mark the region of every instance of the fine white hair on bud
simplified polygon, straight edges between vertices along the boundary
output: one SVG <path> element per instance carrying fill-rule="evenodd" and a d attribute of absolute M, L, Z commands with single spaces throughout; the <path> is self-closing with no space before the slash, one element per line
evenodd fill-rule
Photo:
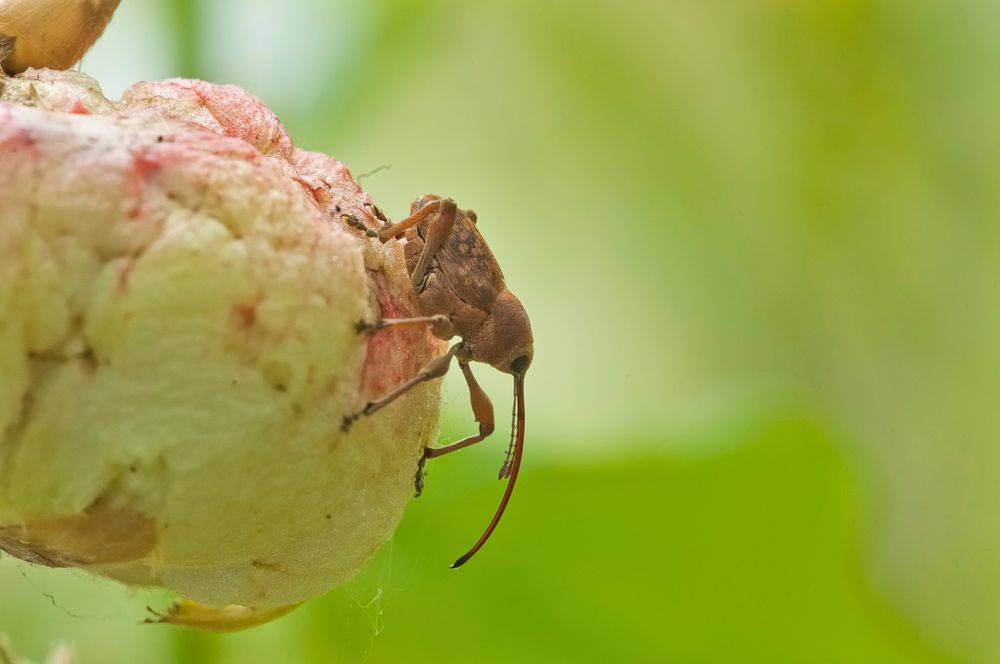
<path fill-rule="evenodd" d="M 374 417 L 361 419 L 345 434 L 341 419 L 415 374 L 441 351 L 439 343 L 424 329 L 398 329 L 358 334 L 358 321 L 411 315 L 417 310 L 399 243 L 379 244 L 340 220 L 343 213 L 380 224 L 369 211 L 373 205 L 343 164 L 328 156 L 297 149 L 271 111 L 239 88 L 179 79 L 135 84 L 118 103 L 105 99 L 95 81 L 77 72 L 34 70 L 6 80 L 0 98 L 0 447 L 0 549 L 35 564 L 77 567 L 135 585 L 163 586 L 211 608 L 242 604 L 267 617 L 350 579 L 392 533 L 413 490 L 417 461 L 437 433 L 438 384 L 423 384 Z M 191 625 L 203 615 L 188 608 L 183 618 Z M 243 623 L 248 613 L 226 609 Z"/>

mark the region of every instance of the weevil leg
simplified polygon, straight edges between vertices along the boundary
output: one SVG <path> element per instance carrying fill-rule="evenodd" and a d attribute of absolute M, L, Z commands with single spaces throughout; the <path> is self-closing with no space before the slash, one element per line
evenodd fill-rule
<path fill-rule="evenodd" d="M 441 205 L 441 201 L 436 200 L 429 203 L 415 212 L 414 214 L 394 224 L 385 227 L 378 232 L 378 237 L 383 243 L 400 235 L 410 228 L 419 223 L 438 211 Z"/>
<path fill-rule="evenodd" d="M 432 259 L 451 233 L 455 222 L 458 207 L 452 199 L 441 199 L 438 212 L 429 219 L 424 245 L 417 263 L 412 272 L 411 277 L 412 282 L 417 292 L 421 292 L 425 284 L 428 270 Z"/>
<path fill-rule="evenodd" d="M 384 243 L 399 236 L 410 228 L 424 220 L 430 218 L 424 243 L 418 262 L 411 275 L 412 282 L 417 291 L 421 291 L 432 259 L 447 239 L 453 228 L 457 213 L 457 206 L 452 199 L 440 199 L 429 203 L 407 218 L 397 223 L 385 227 L 376 233 L 356 217 L 347 213 L 340 215 L 345 223 L 361 230 L 369 237 L 376 237 Z"/>
<path fill-rule="evenodd" d="M 363 320 L 356 322 L 355 327 L 358 333 L 372 332 L 390 328 L 400 328 L 430 326 L 440 329 L 450 329 L 450 322 L 447 316 L 441 315 L 393 319 L 379 319 L 373 323 L 369 323 Z"/>
<path fill-rule="evenodd" d="M 392 222 L 388 219 L 381 209 L 373 203 L 368 202 L 363 205 L 365 207 L 372 211 L 376 218 L 383 222 L 383 223 L 391 225 Z M 369 175 L 373 174 L 384 168 L 380 166 L 372 172 L 369 172 Z"/>
<path fill-rule="evenodd" d="M 415 495 L 419 497 L 423 488 L 423 471 L 427 459 L 439 457 L 477 443 L 483 440 L 493 433 L 495 426 L 494 408 L 491 401 L 476 380 L 468 363 L 459 361 L 459 365 L 465 378 L 470 394 L 471 403 L 475 419 L 479 424 L 479 433 L 442 447 L 434 448 L 425 448 L 424 452 L 418 463 L 418 467 L 415 479 Z"/>
<path fill-rule="evenodd" d="M 388 224 L 378 231 L 373 230 L 357 217 L 351 214 L 343 213 L 339 216 L 345 223 L 364 232 L 369 237 L 376 237 L 383 243 L 402 235 L 405 231 L 424 220 L 433 214 L 437 213 L 441 206 L 441 201 L 436 200 L 429 203 L 410 216 L 394 224 Z"/>
<path fill-rule="evenodd" d="M 413 378 L 403 383 L 381 399 L 367 403 L 363 409 L 343 418 L 341 430 L 347 432 L 355 421 L 364 416 L 370 415 L 382 409 L 420 383 L 442 377 L 446 374 L 452 359 L 462 347 L 462 342 L 451 347 L 447 353 L 433 360 Z"/>
<path fill-rule="evenodd" d="M 367 237 L 376 238 L 378 237 L 378 233 L 370 228 L 362 221 L 357 217 L 351 214 L 343 213 L 340 216 L 342 221 L 343 221 L 347 224 L 364 232 Z"/>

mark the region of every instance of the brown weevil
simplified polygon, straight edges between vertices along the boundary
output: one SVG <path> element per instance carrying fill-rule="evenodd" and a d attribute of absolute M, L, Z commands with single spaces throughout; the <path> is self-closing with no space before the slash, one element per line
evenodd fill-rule
<path fill-rule="evenodd" d="M 499 477 L 509 479 L 497 511 L 485 531 L 469 551 L 455 561 L 450 567 L 460 567 L 483 546 L 495 529 L 511 497 L 522 458 L 524 439 L 524 376 L 533 358 L 533 339 L 529 319 L 521 303 L 507 288 L 499 265 L 476 226 L 477 216 L 470 210 L 460 210 L 452 199 L 426 194 L 412 203 L 409 217 L 395 224 L 387 224 L 376 232 L 352 215 L 340 215 L 345 222 L 384 242 L 405 237 L 404 255 L 422 316 L 402 319 L 384 319 L 371 323 L 359 322 L 359 332 L 369 332 L 391 327 L 429 325 L 433 334 L 444 341 L 459 336 L 460 341 L 414 376 L 377 401 L 370 402 L 361 410 L 344 418 L 343 427 L 345 431 L 359 418 L 376 412 L 418 384 L 445 376 L 453 358 L 457 359 L 469 389 L 474 416 L 479 426 L 479 433 L 442 447 L 426 448 L 418 464 L 415 483 L 417 496 L 422 491 L 425 460 L 452 452 L 482 441 L 494 431 L 494 410 L 491 402 L 472 374 L 470 361 L 484 362 L 514 377 L 514 408 L 510 442 Z"/>

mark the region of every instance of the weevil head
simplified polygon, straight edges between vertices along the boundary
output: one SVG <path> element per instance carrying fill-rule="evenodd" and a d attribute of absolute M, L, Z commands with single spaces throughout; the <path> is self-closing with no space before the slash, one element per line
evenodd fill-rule
<path fill-rule="evenodd" d="M 477 331 L 467 339 L 476 360 L 485 362 L 502 372 L 522 377 L 531 364 L 533 357 L 533 337 L 528 316 L 522 304 L 510 291 L 504 289 L 499 295 L 488 316 Z"/>

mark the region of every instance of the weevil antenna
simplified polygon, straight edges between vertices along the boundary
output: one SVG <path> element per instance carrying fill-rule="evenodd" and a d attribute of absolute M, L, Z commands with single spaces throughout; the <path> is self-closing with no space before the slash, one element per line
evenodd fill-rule
<path fill-rule="evenodd" d="M 523 452 L 525 419 L 524 406 L 524 373 L 514 375 L 515 389 L 516 433 L 513 457 L 509 473 L 509 480 L 498 508 L 491 521 L 485 531 L 469 551 L 456 560 L 450 567 L 454 569 L 466 563 L 475 553 L 479 551 L 489 538 L 498 524 L 506 508 L 512 494 L 518 474 Z"/>
<path fill-rule="evenodd" d="M 504 462 L 498 474 L 498 479 L 503 479 L 509 477 L 511 469 L 511 464 L 515 443 L 517 408 L 517 381 L 515 380 L 512 402 L 512 408 L 510 430 L 510 439 L 505 454 Z"/>

